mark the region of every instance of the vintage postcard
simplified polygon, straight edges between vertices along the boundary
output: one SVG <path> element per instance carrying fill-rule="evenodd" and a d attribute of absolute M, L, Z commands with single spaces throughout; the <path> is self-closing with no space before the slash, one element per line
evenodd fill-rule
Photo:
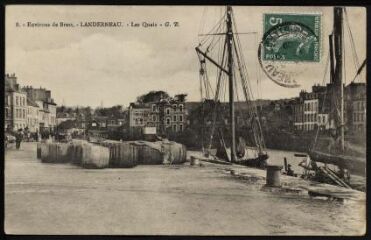
<path fill-rule="evenodd" d="M 5 230 L 6 234 L 141 235 L 200 235 L 204 236 L 311 235 L 361 236 L 366 232 L 366 9 L 361 7 L 204 6 L 6 5 L 5 52 L 6 73 L 4 77 Z"/>

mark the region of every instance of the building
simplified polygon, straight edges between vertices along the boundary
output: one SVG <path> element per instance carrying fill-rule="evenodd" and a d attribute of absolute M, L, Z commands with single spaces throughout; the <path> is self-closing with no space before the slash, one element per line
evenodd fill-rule
<path fill-rule="evenodd" d="M 57 113 L 56 117 L 57 125 L 61 124 L 63 122 L 68 121 L 72 121 L 76 120 L 76 116 L 75 118 L 74 114 L 65 112 L 60 112 L 58 113 Z"/>
<path fill-rule="evenodd" d="M 174 98 L 162 99 L 154 102 L 144 103 L 131 103 L 129 107 L 128 120 L 129 118 L 129 128 L 138 128 L 143 129 L 146 127 L 156 128 L 157 134 L 174 133 L 180 132 L 184 130 L 187 124 L 186 118 L 187 114 L 184 97 L 180 97 L 180 95 L 176 95 Z"/>
<path fill-rule="evenodd" d="M 185 129 L 186 121 L 186 115 L 185 106 L 184 102 L 173 99 L 166 99 L 159 102 L 155 104 L 158 108 L 158 122 L 159 124 L 155 126 L 159 129 L 160 133 L 165 133 L 170 132 L 174 133 L 181 132 Z M 151 116 L 156 116 L 157 112 L 156 112 Z M 148 126 L 152 126 L 150 121 Z"/>
<path fill-rule="evenodd" d="M 129 127 L 132 128 L 138 128 L 144 127 L 147 125 L 147 121 L 149 117 L 151 110 L 151 104 L 137 103 L 131 103 L 129 107 Z M 153 123 L 157 121 L 156 117 L 153 117 Z M 152 113 L 156 113 L 155 109 L 154 107 Z"/>
<path fill-rule="evenodd" d="M 339 109 L 334 109 L 332 102 L 337 101 L 339 104 L 339 97 L 333 84 L 328 84 L 325 86 L 316 85 L 312 87 L 312 91 L 308 93 L 304 91 L 301 92 L 293 105 L 294 123 L 294 129 L 302 131 L 310 131 L 315 129 L 318 127 L 323 130 L 335 129 L 336 124 L 339 120 Z M 364 132 L 366 127 L 366 83 L 355 83 L 353 82 L 344 88 L 344 116 L 345 130 L 354 132 Z"/>
<path fill-rule="evenodd" d="M 331 85 L 324 86 L 314 85 L 311 92 L 301 91 L 298 98 L 296 98 L 292 106 L 293 110 L 293 121 L 294 129 L 298 131 L 312 131 L 318 128 L 321 130 L 327 130 L 333 127 L 334 123 L 330 120 L 330 107 L 329 109 L 330 98 L 327 93 L 328 93 Z"/>
<path fill-rule="evenodd" d="M 308 131 L 315 130 L 318 124 L 318 119 L 317 121 L 318 113 L 318 109 L 319 101 L 316 97 L 315 99 L 309 99 L 304 99 L 303 104 L 303 129 L 304 131 Z"/>
<path fill-rule="evenodd" d="M 366 83 L 359 83 L 351 82 L 345 89 L 346 103 L 346 111 L 348 116 L 347 120 L 347 126 L 349 130 L 355 133 L 361 132 L 365 134 L 366 128 L 366 113 L 367 101 L 366 96 L 367 94 Z"/>
<path fill-rule="evenodd" d="M 39 115 L 40 109 L 37 103 L 29 99 L 27 99 L 28 112 L 27 117 L 27 122 L 28 130 L 33 133 L 39 132 L 40 131 L 39 126 L 40 128 L 39 121 Z"/>
<path fill-rule="evenodd" d="M 27 114 L 28 110 L 27 105 L 27 94 L 21 90 L 17 82 L 17 78 L 14 73 L 10 75 L 8 74 L 5 75 L 5 124 L 4 128 L 7 130 L 11 130 L 15 131 L 19 129 L 23 129 L 27 127 Z"/>
<path fill-rule="evenodd" d="M 57 124 L 56 111 L 57 105 L 54 101 L 54 100 L 51 96 L 51 91 L 44 88 L 34 88 L 31 86 L 27 86 L 22 88 L 23 91 L 27 93 L 27 98 L 34 102 L 38 105 L 40 109 L 39 113 L 39 127 L 40 131 L 50 131 L 50 132 L 55 130 Z"/>
<path fill-rule="evenodd" d="M 304 130 L 303 127 L 304 121 L 303 116 L 304 118 L 304 107 L 303 100 L 300 98 L 296 98 L 292 106 L 293 108 L 293 121 L 294 129 L 298 131 L 300 131 Z"/>
<path fill-rule="evenodd" d="M 124 126 L 126 124 L 126 120 L 123 116 L 122 118 L 117 118 L 112 116 L 107 119 L 107 123 L 106 125 L 108 130 L 115 130 L 119 128 Z"/>

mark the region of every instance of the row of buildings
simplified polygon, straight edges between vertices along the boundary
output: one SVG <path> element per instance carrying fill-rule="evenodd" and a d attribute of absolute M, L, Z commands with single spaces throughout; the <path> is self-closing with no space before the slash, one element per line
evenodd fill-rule
<path fill-rule="evenodd" d="M 313 86 L 311 92 L 301 91 L 298 97 L 293 100 L 292 109 L 293 107 L 293 125 L 295 130 L 300 131 L 311 131 L 317 128 L 317 127 L 323 130 L 334 129 L 336 125 L 337 120 L 335 116 L 339 116 L 340 103 L 338 99 L 340 95 L 333 92 L 333 84 L 328 84 L 325 86 L 321 86 L 317 85 Z M 344 87 L 344 118 L 345 130 L 353 132 L 365 132 L 366 126 L 366 83 L 357 83 L 353 82 Z"/>
<path fill-rule="evenodd" d="M 4 121 L 5 125 L 4 127 L 6 131 L 16 131 L 20 129 L 28 129 L 29 132 L 33 133 L 46 131 L 50 132 L 54 130 L 57 124 L 56 113 L 56 109 L 57 105 L 51 96 L 51 91 L 44 88 L 34 88 L 30 86 L 21 87 L 17 82 L 17 78 L 15 74 L 5 74 L 5 117 Z"/>
<path fill-rule="evenodd" d="M 68 120 L 74 120 L 76 128 L 94 131 L 103 136 L 107 136 L 107 132 L 120 128 L 128 131 L 137 132 L 149 132 L 160 135 L 170 133 L 178 133 L 183 131 L 190 125 L 199 125 L 206 120 L 199 119 L 204 115 L 200 111 L 201 102 L 185 102 L 185 95 L 181 94 L 173 97 L 159 97 L 149 101 L 140 101 L 132 102 L 127 109 L 120 110 L 119 113 L 113 114 L 100 115 L 98 110 L 89 112 L 90 117 L 88 119 L 82 112 L 69 114 L 65 113 L 58 113 L 58 123 Z M 300 131 L 306 132 L 318 129 L 323 130 L 327 130 L 335 128 L 336 124 L 336 120 L 333 116 L 337 114 L 335 109 L 332 104 L 334 100 L 332 92 L 333 86 L 330 84 L 324 86 L 315 85 L 310 92 L 301 91 L 297 98 L 276 100 L 259 100 L 254 103 L 258 107 L 263 126 L 263 128 Z M 353 82 L 344 88 L 345 107 L 344 118 L 347 131 L 358 132 L 364 132 L 366 125 L 366 84 Z M 245 114 L 248 109 L 246 103 L 239 102 L 235 104 L 238 110 L 236 114 L 238 127 L 242 127 L 247 124 Z M 221 110 L 225 116 L 223 120 L 224 124 L 228 124 L 228 109 L 226 104 L 221 104 Z M 212 118 L 212 113 L 209 108 L 208 116 L 206 123 L 211 124 Z"/>
<path fill-rule="evenodd" d="M 125 109 L 119 109 L 112 110 L 116 107 L 102 109 L 98 108 L 90 112 L 89 117 L 85 116 L 88 115 L 80 108 L 79 112 L 57 112 L 57 123 L 60 124 L 67 121 L 72 122 L 73 128 L 75 128 L 87 130 L 87 133 L 97 137 L 107 137 L 111 133 L 116 130 L 129 134 L 154 134 L 161 135 L 175 133 L 179 133 L 185 130 L 188 124 L 187 117 L 188 113 L 184 94 L 180 94 L 173 97 L 158 97 L 151 101 L 142 102 L 138 101 L 130 103 L 129 107 Z"/>

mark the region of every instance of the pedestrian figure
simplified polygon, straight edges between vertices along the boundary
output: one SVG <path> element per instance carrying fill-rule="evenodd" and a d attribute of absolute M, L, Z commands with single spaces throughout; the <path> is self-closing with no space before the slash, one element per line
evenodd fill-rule
<path fill-rule="evenodd" d="M 39 136 L 39 134 L 37 130 L 36 131 L 34 135 L 34 139 L 37 143 L 38 142 Z"/>
<path fill-rule="evenodd" d="M 16 136 L 16 149 L 19 150 L 20 148 L 21 142 L 23 138 L 23 136 L 22 129 L 19 129 L 18 132 L 17 131 L 15 138 Z"/>
<path fill-rule="evenodd" d="M 291 164 L 288 164 L 287 173 L 288 176 L 294 176 L 294 172 L 291 168 Z"/>

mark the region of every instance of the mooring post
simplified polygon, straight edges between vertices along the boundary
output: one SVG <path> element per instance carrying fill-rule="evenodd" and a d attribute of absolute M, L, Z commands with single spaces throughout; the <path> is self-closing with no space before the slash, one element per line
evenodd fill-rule
<path fill-rule="evenodd" d="M 283 167 L 282 166 L 274 165 L 267 165 L 266 185 L 270 187 L 280 187 L 281 185 L 280 179 L 281 171 Z"/>

